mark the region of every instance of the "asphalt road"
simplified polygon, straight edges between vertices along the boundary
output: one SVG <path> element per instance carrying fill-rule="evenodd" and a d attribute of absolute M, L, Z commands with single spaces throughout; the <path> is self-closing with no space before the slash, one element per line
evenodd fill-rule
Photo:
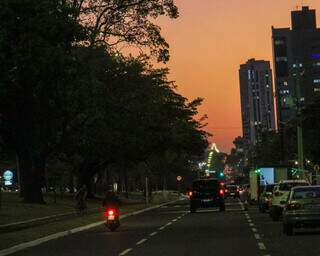
<path fill-rule="evenodd" d="M 259 213 L 255 207 L 250 207 L 249 211 L 245 212 L 238 200 L 228 199 L 226 206 L 226 212 L 222 213 L 215 209 L 203 209 L 194 214 L 190 214 L 188 210 L 188 201 L 183 201 L 135 216 L 130 217 L 122 221 L 121 226 L 116 232 L 110 232 L 103 226 L 91 230 L 48 242 L 38 246 L 20 252 L 14 255 L 33 256 L 70 256 L 95 256 L 118 255 L 161 256 L 180 255 L 184 256 L 195 255 L 236 256 L 297 255 L 320 255 L 320 248 L 317 244 L 320 237 L 320 233 L 300 233 L 292 237 L 288 237 L 282 234 L 281 222 L 272 222 L 268 215 Z"/>

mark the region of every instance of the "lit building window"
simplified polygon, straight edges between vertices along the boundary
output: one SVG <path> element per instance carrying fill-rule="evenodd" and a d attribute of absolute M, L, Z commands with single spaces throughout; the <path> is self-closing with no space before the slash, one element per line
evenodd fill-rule
<path fill-rule="evenodd" d="M 248 70 L 248 79 L 251 80 L 251 70 Z"/>
<path fill-rule="evenodd" d="M 298 66 L 295 64 L 293 64 L 292 67 L 295 68 Z"/>
<path fill-rule="evenodd" d="M 288 58 L 286 57 L 276 57 L 276 61 L 278 62 L 283 61 L 287 62 L 288 60 Z"/>
<path fill-rule="evenodd" d="M 320 84 L 320 79 L 314 79 L 313 82 L 315 84 Z"/>
<path fill-rule="evenodd" d="M 317 63 L 313 63 L 313 66 L 320 66 L 320 62 L 315 62 Z"/>
<path fill-rule="evenodd" d="M 266 88 L 269 88 L 270 87 L 267 83 L 266 86 Z"/>
<path fill-rule="evenodd" d="M 280 39 L 274 41 L 275 46 L 276 45 L 280 45 L 284 44 L 284 41 L 282 40 L 278 40 Z"/>
<path fill-rule="evenodd" d="M 314 92 L 320 92 L 320 88 L 314 88 Z"/>
<path fill-rule="evenodd" d="M 288 82 L 286 81 L 284 81 L 283 84 L 284 86 L 288 86 Z"/>

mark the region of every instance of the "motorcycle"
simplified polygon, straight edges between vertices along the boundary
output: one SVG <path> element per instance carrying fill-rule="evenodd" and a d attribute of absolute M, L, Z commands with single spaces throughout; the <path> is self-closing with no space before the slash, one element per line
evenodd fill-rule
<path fill-rule="evenodd" d="M 113 208 L 107 208 L 105 212 L 105 214 L 106 220 L 105 225 L 109 230 L 113 232 L 114 231 L 120 226 L 119 211 L 117 209 Z"/>

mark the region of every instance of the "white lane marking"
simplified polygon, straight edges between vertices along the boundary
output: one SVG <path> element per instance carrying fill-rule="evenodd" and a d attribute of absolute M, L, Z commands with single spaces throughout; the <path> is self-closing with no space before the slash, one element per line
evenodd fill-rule
<path fill-rule="evenodd" d="M 252 230 L 254 233 L 258 231 L 257 230 L 256 228 L 252 228 Z"/>
<path fill-rule="evenodd" d="M 165 225 L 166 226 L 172 225 L 172 222 L 170 222 Z"/>
<path fill-rule="evenodd" d="M 254 235 L 257 240 L 260 240 L 261 239 L 259 234 L 257 234 L 255 233 Z"/>
<path fill-rule="evenodd" d="M 241 205 L 241 210 L 245 210 L 244 206 L 240 199 L 238 199 L 239 201 L 240 207 Z"/>
<path fill-rule="evenodd" d="M 125 250 L 118 255 L 121 256 L 125 255 L 131 251 L 132 251 L 132 248 L 129 248 Z"/>
<path fill-rule="evenodd" d="M 253 223 L 249 223 L 249 226 L 252 227 L 255 225 Z"/>
<path fill-rule="evenodd" d="M 159 232 L 154 232 L 149 235 L 150 236 L 154 236 Z"/>
<path fill-rule="evenodd" d="M 138 245 L 139 245 L 147 241 L 147 239 L 142 239 L 135 244 Z"/>
<path fill-rule="evenodd" d="M 161 230 L 165 229 L 166 226 L 163 226 L 158 229 Z"/>
<path fill-rule="evenodd" d="M 172 222 L 175 222 L 179 219 L 173 219 Z"/>
<path fill-rule="evenodd" d="M 252 220 L 251 219 L 247 219 L 248 222 L 251 223 L 252 223 Z"/>
<path fill-rule="evenodd" d="M 260 250 L 266 250 L 266 248 L 264 244 L 265 243 L 259 242 L 258 245 Z"/>

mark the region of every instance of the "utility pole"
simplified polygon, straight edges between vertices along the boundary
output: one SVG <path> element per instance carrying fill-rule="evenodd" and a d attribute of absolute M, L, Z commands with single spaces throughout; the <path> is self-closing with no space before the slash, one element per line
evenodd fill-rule
<path fill-rule="evenodd" d="M 303 140 L 302 119 L 301 97 L 301 88 L 300 83 L 301 75 L 300 68 L 300 64 L 297 60 L 296 65 L 296 71 L 297 69 L 296 76 L 296 94 L 297 114 L 297 141 L 298 161 L 298 170 L 302 172 L 305 177 L 304 163 L 304 159 Z"/>

